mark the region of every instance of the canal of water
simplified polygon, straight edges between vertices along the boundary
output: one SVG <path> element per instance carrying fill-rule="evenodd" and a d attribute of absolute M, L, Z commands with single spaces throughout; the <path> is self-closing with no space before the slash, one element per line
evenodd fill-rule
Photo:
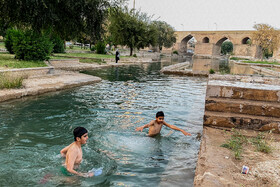
<path fill-rule="evenodd" d="M 85 73 L 101 77 L 103 81 L 99 83 L 59 92 L 0 103 L 0 186 L 34 186 L 43 184 L 47 186 L 163 186 L 192 186 L 200 141 L 196 138 L 197 134 L 202 132 L 206 83 L 206 78 L 190 77 L 168 76 L 160 74 L 159 71 L 162 67 L 170 64 L 170 62 L 158 62 L 134 66 L 116 67 L 101 70 L 89 71 Z M 87 171 L 93 168 L 103 167 L 103 175 L 93 178 L 65 177 L 59 171 L 59 167 L 63 161 L 59 154 L 60 150 L 73 141 L 72 130 L 78 126 L 83 126 L 89 130 L 89 140 L 87 145 L 83 146 L 83 155 L 84 159 L 78 171 Z M 154 138 L 147 137 L 147 128 L 142 133 L 134 131 L 136 127 L 144 125 L 155 118 L 155 113 L 160 110 L 165 111 L 165 121 L 191 133 L 193 136 L 184 136 L 181 132 L 166 128 L 162 129 L 161 135 Z"/>

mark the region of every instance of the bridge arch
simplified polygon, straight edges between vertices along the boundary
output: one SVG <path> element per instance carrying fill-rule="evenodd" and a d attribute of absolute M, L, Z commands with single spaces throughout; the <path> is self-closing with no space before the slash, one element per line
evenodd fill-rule
<path fill-rule="evenodd" d="M 208 37 L 204 37 L 202 40 L 202 43 L 209 43 L 209 38 Z"/>
<path fill-rule="evenodd" d="M 187 53 L 188 51 L 188 43 L 193 37 L 194 39 L 194 36 L 190 34 L 188 35 L 181 40 L 180 47 L 180 53 Z"/>
<path fill-rule="evenodd" d="M 251 41 L 252 40 L 248 37 L 246 37 L 242 39 L 241 44 L 249 44 Z"/>
<path fill-rule="evenodd" d="M 215 56 L 219 55 L 218 56 L 221 54 L 221 47 L 224 41 L 225 43 L 226 40 L 230 40 L 229 37 L 225 37 L 224 35 L 224 37 L 218 40 L 214 45 L 212 54 Z"/>

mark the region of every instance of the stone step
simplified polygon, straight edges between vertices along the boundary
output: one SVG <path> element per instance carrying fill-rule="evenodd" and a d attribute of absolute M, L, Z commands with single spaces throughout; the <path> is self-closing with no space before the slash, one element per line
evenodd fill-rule
<path fill-rule="evenodd" d="M 264 86 L 260 84 L 259 83 L 259 88 L 255 87 L 246 87 L 246 85 L 243 87 L 226 86 L 218 85 L 210 85 L 208 84 L 207 88 L 206 99 L 213 98 L 221 98 L 242 99 L 248 100 L 261 101 L 280 102 L 280 86 L 268 85 Z"/>
<path fill-rule="evenodd" d="M 219 112 L 205 111 L 204 118 L 204 125 L 209 126 L 226 127 L 233 128 L 237 128 L 248 129 L 264 131 L 271 130 L 278 133 L 280 132 L 280 118 L 270 117 L 259 116 L 240 114 L 231 113 Z"/>
<path fill-rule="evenodd" d="M 280 117 L 280 103 L 274 102 L 255 101 L 249 100 L 236 99 L 222 98 L 207 98 L 205 102 L 205 110 L 208 111 L 231 113 L 244 114 L 260 116 Z"/>

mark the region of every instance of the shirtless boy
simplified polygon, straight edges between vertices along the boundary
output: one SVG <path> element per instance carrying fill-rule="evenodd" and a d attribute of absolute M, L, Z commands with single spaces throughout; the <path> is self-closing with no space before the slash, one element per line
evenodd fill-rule
<path fill-rule="evenodd" d="M 164 113 L 161 111 L 160 111 L 156 113 L 156 120 L 153 120 L 149 123 L 143 126 L 139 127 L 134 130 L 139 131 L 141 131 L 142 132 L 144 128 L 149 128 L 149 131 L 148 136 L 152 137 L 160 133 L 162 126 L 164 125 L 174 130 L 181 131 L 186 137 L 187 135 L 191 136 L 191 134 L 173 125 L 171 125 L 165 122 L 164 119 Z"/>
<path fill-rule="evenodd" d="M 75 141 L 60 151 L 62 157 L 66 157 L 65 163 L 61 170 L 65 175 L 69 175 L 68 172 L 79 176 L 87 177 L 91 177 L 95 174 L 93 173 L 80 173 L 75 170 L 76 169 L 77 169 L 79 165 L 82 161 L 82 151 L 81 147 L 82 145 L 87 143 L 88 137 L 88 132 L 85 128 L 81 127 L 76 127 L 73 132 Z"/>

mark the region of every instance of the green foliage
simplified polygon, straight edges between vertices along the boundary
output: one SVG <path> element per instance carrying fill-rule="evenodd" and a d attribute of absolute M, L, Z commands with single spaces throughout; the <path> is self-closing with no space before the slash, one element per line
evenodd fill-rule
<path fill-rule="evenodd" d="M 64 53 L 65 51 L 64 46 L 64 42 L 59 36 L 55 35 L 51 37 L 51 42 L 54 44 L 53 51 L 51 52 L 56 53 Z"/>
<path fill-rule="evenodd" d="M 232 134 L 230 139 L 224 144 L 221 145 L 221 147 L 224 147 L 230 149 L 234 152 L 235 159 L 239 160 L 240 158 L 241 160 L 241 155 L 243 151 L 243 144 L 248 142 L 245 136 L 244 136 L 239 132 L 237 130 L 233 129 L 233 134 Z"/>
<path fill-rule="evenodd" d="M 100 38 L 103 32 L 104 21 L 107 17 L 109 7 L 112 6 L 109 4 L 116 1 L 108 0 L 69 0 L 65 1 L 57 0 L 42 0 L 36 1 L 32 0 L 18 1 L 10 0 L 8 1 L 0 0 L 0 33 L 7 28 L 14 26 L 18 28 L 32 28 L 34 31 L 39 32 L 50 29 L 64 40 L 68 40 L 73 39 L 84 33 L 93 41 L 97 38 Z"/>
<path fill-rule="evenodd" d="M 14 37 L 13 40 L 13 51 L 15 52 L 15 56 L 17 59 L 26 60 L 38 60 L 40 61 L 48 59 L 48 57 L 53 49 L 53 45 L 54 46 L 50 40 L 48 35 L 44 34 L 39 34 L 29 30 L 27 30 L 22 34 L 18 37 Z"/>
<path fill-rule="evenodd" d="M 13 43 L 15 38 L 19 37 L 24 34 L 23 33 L 23 32 L 19 30 L 15 29 L 9 29 L 6 31 L 5 42 L 5 46 L 7 50 L 8 50 L 10 54 L 14 54 L 13 47 Z"/>
<path fill-rule="evenodd" d="M 176 38 L 174 29 L 170 25 L 163 21 L 154 21 L 153 23 L 156 28 L 157 34 L 157 40 L 156 44 L 158 45 L 160 51 L 161 51 L 163 46 L 167 48 L 168 48 L 172 47 L 175 42 L 176 44 Z"/>
<path fill-rule="evenodd" d="M 1 54 L 0 57 L 0 67 L 11 68 L 24 68 L 41 67 L 46 67 L 47 65 L 42 61 L 27 61 L 15 59 L 15 55 L 7 54 Z"/>
<path fill-rule="evenodd" d="M 232 42 L 228 41 L 226 41 L 222 43 L 221 48 L 221 53 L 225 55 L 226 54 L 231 53 L 233 50 L 233 46 Z"/>
<path fill-rule="evenodd" d="M 176 54 L 178 55 L 179 54 L 177 50 L 175 50 L 171 53 Z"/>
<path fill-rule="evenodd" d="M 96 49 L 97 48 L 93 45 L 90 49 L 91 51 L 95 51 Z"/>
<path fill-rule="evenodd" d="M 210 69 L 209 72 L 210 74 L 214 74 L 216 72 L 212 69 Z"/>
<path fill-rule="evenodd" d="M 0 89 L 5 89 L 3 88 L 9 89 L 14 88 L 18 88 L 22 87 L 22 83 L 25 77 L 26 78 L 25 76 L 18 76 L 7 73 L 0 73 Z"/>
<path fill-rule="evenodd" d="M 266 153 L 270 153 L 271 152 L 271 148 L 267 143 L 265 140 L 265 138 L 264 133 L 259 133 L 257 136 L 257 137 L 251 139 L 251 141 L 253 144 L 254 145 L 255 145 L 257 151 Z"/>
<path fill-rule="evenodd" d="M 96 53 L 99 54 L 106 54 L 106 49 L 105 51 L 106 46 L 104 42 L 99 41 L 98 43 L 97 41 L 96 48 Z"/>
<path fill-rule="evenodd" d="M 133 57 L 137 57 L 137 55 L 135 54 L 133 54 Z"/>
<path fill-rule="evenodd" d="M 109 27 L 109 31 L 111 35 L 110 37 L 114 44 L 121 45 L 127 45 L 130 49 L 130 57 L 133 53 L 133 49 L 137 48 L 138 49 L 150 46 L 151 45 L 155 45 L 156 41 L 156 34 L 157 32 L 155 26 L 151 24 L 150 19 L 147 15 L 135 10 L 129 10 L 126 6 L 124 9 L 116 8 L 110 10 L 110 14 L 109 19 L 110 23 Z"/>
<path fill-rule="evenodd" d="M 265 153 L 269 153 L 271 152 L 271 148 L 267 143 L 265 140 L 265 135 L 262 133 L 260 133 L 255 137 L 249 139 L 245 136 L 241 134 L 241 133 L 234 129 L 232 131 L 231 137 L 232 138 L 228 139 L 226 143 L 221 145 L 221 147 L 224 147 L 230 149 L 234 152 L 235 159 L 241 159 L 243 150 L 243 145 L 250 143 L 254 145 L 255 146 L 257 151 L 263 152 Z"/>
<path fill-rule="evenodd" d="M 231 57 L 230 60 L 250 60 L 247 58 L 243 58 L 235 57 Z"/>

